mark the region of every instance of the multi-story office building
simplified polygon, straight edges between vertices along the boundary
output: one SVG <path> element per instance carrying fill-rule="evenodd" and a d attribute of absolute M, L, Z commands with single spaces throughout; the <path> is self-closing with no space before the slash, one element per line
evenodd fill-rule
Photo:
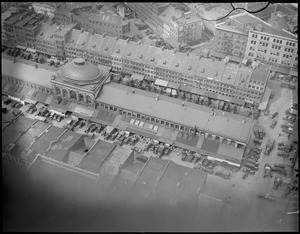
<path fill-rule="evenodd" d="M 278 67 L 279 71 L 286 69 L 298 69 L 298 45 L 297 36 L 285 30 L 279 30 L 275 29 L 269 24 L 265 22 L 253 15 L 246 12 L 231 17 L 225 22 L 221 23 L 216 26 L 216 39 L 215 50 L 229 50 L 224 47 L 224 42 L 232 48 L 231 53 L 235 52 L 235 55 L 242 57 L 244 56 L 246 59 L 259 60 L 265 63 Z M 248 36 L 246 46 L 245 43 L 245 39 L 246 33 Z M 244 53 L 240 52 L 244 49 Z M 233 47 L 240 47 L 236 49 Z"/>
<path fill-rule="evenodd" d="M 178 47 L 180 43 L 181 44 L 189 44 L 200 40 L 202 35 L 203 22 L 196 14 L 191 12 L 192 11 L 187 12 L 177 9 L 175 6 L 171 5 L 164 11 L 163 11 L 159 17 L 163 22 L 163 34 L 160 35 L 174 47 Z"/>
<path fill-rule="evenodd" d="M 35 37 L 38 31 L 39 27 L 40 24 L 45 20 L 45 16 L 41 14 L 38 14 L 30 10 L 20 10 L 20 11 L 16 13 L 5 19 L 3 24 L 6 35 L 7 40 L 10 44 L 12 47 L 18 45 L 33 48 L 35 44 Z"/>

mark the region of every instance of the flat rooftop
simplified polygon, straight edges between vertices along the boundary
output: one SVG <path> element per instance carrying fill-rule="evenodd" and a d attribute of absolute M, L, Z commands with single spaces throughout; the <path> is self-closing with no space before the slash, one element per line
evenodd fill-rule
<path fill-rule="evenodd" d="M 158 181 L 162 175 L 169 161 L 159 159 L 159 158 L 150 157 L 146 165 L 141 172 L 132 190 L 132 197 L 133 201 L 138 203 L 141 202 L 143 203 L 148 202 L 152 203 L 155 199 L 153 192 L 154 192 L 156 185 Z"/>
<path fill-rule="evenodd" d="M 2 137 L 2 149 L 3 149 L 10 143 L 15 143 L 22 133 L 26 132 L 36 121 L 25 117 L 23 116 L 19 116 L 16 120 L 16 121 L 7 126 L 2 132 L 2 136 L 6 136 L 7 137 Z"/>
<path fill-rule="evenodd" d="M 116 146 L 113 144 L 100 140 L 98 140 L 98 141 L 83 159 L 81 162 L 78 166 L 79 168 L 84 169 L 93 173 L 98 174 L 100 170 L 100 169 L 104 162 L 111 154 Z"/>
<path fill-rule="evenodd" d="M 226 112 L 226 113 L 218 110 L 214 110 L 215 116 L 212 115 L 212 109 L 208 107 L 199 105 L 193 103 L 187 102 L 182 107 L 182 100 L 176 99 L 161 95 L 158 101 L 155 100 L 157 94 L 137 89 L 132 93 L 133 88 L 115 83 L 111 83 L 104 85 L 97 99 L 97 101 L 115 106 L 127 110 L 155 117 L 186 126 L 193 127 L 197 126 L 199 130 L 202 130 L 220 136 L 226 137 L 241 142 L 247 142 L 249 134 L 251 133 L 255 121 L 253 119 Z"/>
<path fill-rule="evenodd" d="M 69 130 L 65 131 L 62 136 L 58 139 L 53 139 L 50 143 L 51 147 L 50 148 L 46 153 L 46 156 L 56 160 L 59 161 L 63 161 L 65 157 L 69 152 L 70 148 L 74 146 L 79 139 L 80 139 L 81 135 L 76 133 Z"/>
<path fill-rule="evenodd" d="M 100 174 L 99 172 L 100 178 L 98 182 L 98 183 L 100 187 L 102 186 L 106 187 L 110 186 L 112 182 L 115 178 L 118 173 L 119 173 L 120 169 L 125 162 L 132 153 L 132 151 L 128 149 L 116 147 L 112 153 L 111 154 L 111 155 L 102 166 L 100 169 Z"/>

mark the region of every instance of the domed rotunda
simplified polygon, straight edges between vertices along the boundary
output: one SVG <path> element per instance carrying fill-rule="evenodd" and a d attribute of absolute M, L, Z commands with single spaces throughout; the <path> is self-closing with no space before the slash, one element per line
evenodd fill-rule
<path fill-rule="evenodd" d="M 94 104 L 97 96 L 103 84 L 109 77 L 110 68 L 106 67 L 100 65 L 98 66 L 84 60 L 84 58 L 76 58 L 62 66 L 57 73 L 52 79 L 51 81 L 56 95 L 65 98 L 74 100 L 80 103 L 90 104 Z"/>

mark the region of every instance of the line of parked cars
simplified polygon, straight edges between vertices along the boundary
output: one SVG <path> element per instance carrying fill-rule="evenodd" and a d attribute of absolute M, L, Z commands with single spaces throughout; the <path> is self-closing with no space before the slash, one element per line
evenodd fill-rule
<path fill-rule="evenodd" d="M 215 161 L 210 160 L 205 157 L 203 157 L 201 156 L 199 160 L 195 163 L 194 168 L 202 170 L 209 173 L 209 174 L 213 174 L 214 173 L 214 169 L 217 165 Z"/>

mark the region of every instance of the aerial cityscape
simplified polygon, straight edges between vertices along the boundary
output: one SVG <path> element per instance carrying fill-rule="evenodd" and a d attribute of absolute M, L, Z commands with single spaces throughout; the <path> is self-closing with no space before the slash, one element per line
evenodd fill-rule
<path fill-rule="evenodd" d="M 299 232 L 298 173 L 298 3 L 244 2 L 240 3 L 138 2 L 1 2 L 2 80 L 2 145 L 3 231 L 49 232 L 56 231 L 98 232 L 157 232 L 189 231 L 196 232 Z"/>

